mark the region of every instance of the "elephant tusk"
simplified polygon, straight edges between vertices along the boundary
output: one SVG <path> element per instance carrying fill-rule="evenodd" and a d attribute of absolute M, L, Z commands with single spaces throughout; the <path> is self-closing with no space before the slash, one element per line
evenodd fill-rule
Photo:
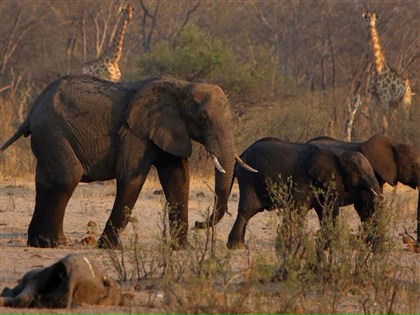
<path fill-rule="evenodd" d="M 220 164 L 216 156 L 214 155 L 216 154 L 211 153 L 211 158 L 215 167 L 218 171 L 222 173 L 226 173 L 226 172 Z"/>
<path fill-rule="evenodd" d="M 377 197 L 378 197 L 378 195 L 372 188 L 370 189 L 373 194 Z"/>
<path fill-rule="evenodd" d="M 94 273 L 91 265 L 89 261 L 86 257 L 83 257 L 83 258 L 86 262 L 88 265 L 91 272 L 93 278 L 95 278 L 95 274 Z"/>
<path fill-rule="evenodd" d="M 244 168 L 249 171 L 254 173 L 258 173 L 258 170 L 257 170 L 253 168 L 247 164 L 236 154 L 235 155 L 235 160 Z"/>

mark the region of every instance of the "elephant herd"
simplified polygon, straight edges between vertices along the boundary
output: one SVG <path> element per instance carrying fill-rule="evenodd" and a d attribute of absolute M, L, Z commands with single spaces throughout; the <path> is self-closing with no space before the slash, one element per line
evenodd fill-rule
<path fill-rule="evenodd" d="M 365 142 L 359 143 L 344 142 L 328 137 L 320 137 L 312 139 L 303 144 L 286 142 L 275 138 L 264 138 L 253 143 L 241 156 L 244 162 L 259 170 L 259 174 L 252 174 L 236 167 L 234 173 L 238 180 L 240 192 L 240 196 L 237 217 L 228 239 L 228 248 L 238 248 L 244 243 L 245 229 L 250 218 L 260 211 L 277 207 L 270 195 L 270 186 L 274 183 L 278 185 L 287 185 L 287 178 L 293 178 L 292 194 L 295 208 L 315 208 L 321 224 L 323 220 L 324 205 L 322 198 L 317 195 L 316 191 L 328 190 L 330 183 L 334 180 L 334 189 L 337 196 L 333 208 L 332 217 L 337 216 L 340 206 L 353 204 L 363 223 L 372 217 L 375 206 L 374 199 L 382 194 L 384 182 L 394 185 L 400 182 L 413 188 L 419 187 L 420 181 L 420 151 L 413 146 L 400 143 L 388 137 L 380 135 L 375 135 Z"/>
<path fill-rule="evenodd" d="M 321 222 L 323 217 L 322 198 L 314 196 L 314 189 L 324 189 L 333 180 L 337 197 L 333 207 L 333 217 L 337 215 L 340 206 L 353 204 L 362 221 L 368 220 L 375 209 L 375 198 L 382 194 L 384 182 L 395 186 L 398 181 L 415 189 L 420 187 L 420 153 L 418 148 L 379 134 L 362 143 L 343 142 L 327 137 L 319 137 L 304 143 L 293 143 L 274 138 L 266 138 L 256 141 L 239 156 L 236 152 L 228 100 L 220 87 L 211 84 L 187 82 L 169 77 L 163 77 L 134 82 L 117 83 L 103 80 L 87 75 L 69 75 L 61 78 L 49 85 L 35 101 L 24 121 L 12 137 L 4 143 L 0 150 L 3 151 L 22 136 L 31 136 L 31 147 L 36 159 L 36 194 L 35 207 L 28 231 L 27 246 L 42 247 L 55 247 L 66 242 L 63 225 L 66 206 L 78 183 L 116 179 L 116 195 L 110 216 L 98 241 L 98 247 L 117 248 L 121 246 L 119 232 L 126 227 L 132 210 L 151 167 L 155 166 L 167 203 L 173 248 L 181 248 L 187 243 L 189 180 L 188 158 L 192 152 L 192 140 L 202 144 L 211 157 L 215 167 L 215 198 L 214 211 L 208 222 L 196 222 L 195 228 L 205 228 L 220 221 L 225 213 L 234 178 L 238 179 L 240 195 L 237 217 L 228 240 L 229 249 L 243 246 L 247 223 L 256 213 L 276 207 L 269 195 L 270 183 L 282 184 L 290 177 L 293 182 L 292 193 L 296 207 L 315 208 Z"/>

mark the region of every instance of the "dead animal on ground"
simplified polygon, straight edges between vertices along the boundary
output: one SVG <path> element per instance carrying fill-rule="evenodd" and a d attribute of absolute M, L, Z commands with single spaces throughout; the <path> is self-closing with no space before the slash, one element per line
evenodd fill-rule
<path fill-rule="evenodd" d="M 6 287 L 0 295 L 0 306 L 19 307 L 53 307 L 57 308 L 70 307 L 74 307 L 85 304 L 104 305 L 120 305 L 122 301 L 122 294 L 119 285 L 111 278 L 103 273 L 95 262 L 82 255 L 70 254 L 49 267 L 32 270 L 26 273 L 15 288 L 11 289 Z"/>

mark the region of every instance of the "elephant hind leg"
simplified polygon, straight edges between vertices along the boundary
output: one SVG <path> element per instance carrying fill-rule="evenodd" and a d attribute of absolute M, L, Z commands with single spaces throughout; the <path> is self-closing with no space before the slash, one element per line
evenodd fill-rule
<path fill-rule="evenodd" d="M 66 240 L 63 230 L 63 223 L 66 206 L 74 190 L 81 178 L 83 173 L 82 165 L 74 165 L 71 169 L 63 167 L 58 169 L 61 174 L 51 174 L 50 168 L 44 167 L 42 163 L 38 161 L 36 175 L 36 197 L 35 208 L 31 222 L 28 231 L 28 245 L 36 247 L 55 247 L 61 244 L 65 244 Z"/>

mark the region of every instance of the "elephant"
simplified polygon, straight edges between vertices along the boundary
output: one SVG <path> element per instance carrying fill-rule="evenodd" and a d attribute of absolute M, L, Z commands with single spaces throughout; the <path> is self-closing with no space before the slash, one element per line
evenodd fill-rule
<path fill-rule="evenodd" d="M 107 275 L 103 273 L 95 261 L 82 255 L 70 254 L 48 267 L 28 271 L 19 282 L 15 288 L 5 288 L 0 295 L 0 306 L 15 307 L 55 307 L 53 308 L 73 307 L 84 304 L 103 305 L 119 305 L 123 302 L 122 290 L 116 281 Z"/>
<path fill-rule="evenodd" d="M 369 163 L 361 153 L 355 152 L 344 152 L 338 153 L 311 145 L 299 143 L 288 142 L 275 138 L 262 138 L 251 145 L 239 156 L 247 164 L 259 170 L 257 174 L 243 172 L 239 167 L 235 166 L 234 175 L 238 179 L 240 197 L 238 207 L 237 216 L 228 238 L 227 247 L 231 249 L 241 248 L 244 244 L 246 227 L 250 219 L 259 212 L 276 208 L 276 203 L 270 194 L 273 185 L 290 184 L 285 181 L 291 179 L 293 184 L 289 186 L 295 209 L 309 209 L 314 208 L 322 225 L 325 200 L 316 194 L 315 190 L 325 190 L 333 186 L 337 197 L 334 202 L 332 214 L 333 219 L 337 216 L 340 204 L 351 202 L 356 202 L 361 191 L 365 191 L 374 199 L 380 192 L 380 186 Z"/>
<path fill-rule="evenodd" d="M 381 188 L 381 193 L 385 183 L 395 186 L 399 182 L 414 189 L 418 188 L 417 229 L 417 243 L 420 244 L 420 150 L 413 145 L 402 143 L 388 136 L 378 134 L 373 136 L 364 142 L 345 142 L 330 137 L 322 136 L 311 139 L 307 143 L 332 150 L 338 151 L 342 150 L 359 152 L 363 154 L 371 164 Z M 372 210 L 372 204 L 368 203 L 364 203 L 355 206 L 358 212 L 363 222 L 371 218 Z"/>
<path fill-rule="evenodd" d="M 236 154 L 228 99 L 220 87 L 212 84 L 188 82 L 169 77 L 158 78 L 128 83 L 119 83 L 103 80 L 87 75 L 68 75 L 57 80 L 44 89 L 31 108 L 27 117 L 12 137 L 0 149 L 0 153 L 22 136 L 31 135 L 31 149 L 36 158 L 36 193 L 35 208 L 28 230 L 28 245 L 36 247 L 55 247 L 66 243 L 63 227 L 65 209 L 77 183 L 116 179 L 116 195 L 110 216 L 98 241 L 99 248 L 121 248 L 119 233 L 127 224 L 133 208 L 151 167 L 155 167 L 167 201 L 171 235 L 174 249 L 186 245 L 188 226 L 188 204 L 189 182 L 188 158 L 192 152 L 192 140 L 201 143 L 210 155 L 215 165 L 215 211 L 226 211 L 226 207 L 235 159 L 240 159 Z"/>

